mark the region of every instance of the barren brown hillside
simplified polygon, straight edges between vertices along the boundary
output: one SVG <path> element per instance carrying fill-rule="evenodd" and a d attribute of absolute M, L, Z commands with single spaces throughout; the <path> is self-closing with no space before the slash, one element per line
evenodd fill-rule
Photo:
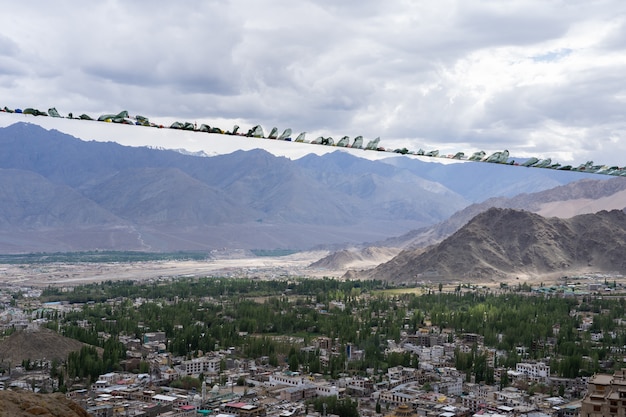
<path fill-rule="evenodd" d="M 388 262 L 358 276 L 404 282 L 412 282 L 435 279 L 475 280 L 496 279 L 518 276 L 538 276 L 558 273 L 566 275 L 581 272 L 611 272 L 626 273 L 626 260 L 623 255 L 626 251 L 626 213 L 620 209 L 576 216 L 570 219 L 547 218 L 525 211 L 492 208 L 480 214 L 451 236 L 422 253 L 418 250 L 406 250 Z"/>
<path fill-rule="evenodd" d="M 381 263 L 387 261 L 397 255 L 401 249 L 382 247 L 368 247 L 363 249 L 347 249 L 332 253 L 325 257 L 311 264 L 310 268 L 324 268 L 332 270 L 351 268 L 369 268 Z"/>
<path fill-rule="evenodd" d="M 51 359 L 66 360 L 69 353 L 73 351 L 79 351 L 84 344 L 76 340 L 65 337 L 47 328 L 36 328 L 17 331 L 4 340 L 0 341 L 0 361 L 9 362 L 14 366 L 27 359 L 34 360 Z"/>
<path fill-rule="evenodd" d="M 619 177 L 606 180 L 585 179 L 536 193 L 523 193 L 511 198 L 500 197 L 488 199 L 481 203 L 471 205 L 456 213 L 446 220 L 432 227 L 411 231 L 404 235 L 378 243 L 377 246 L 392 247 L 398 247 L 406 249 L 430 246 L 439 242 L 451 235 L 476 216 L 492 207 L 507 208 L 532 212 L 547 217 L 570 218 L 579 215 L 593 213 L 603 210 L 621 210 L 626 208 L 626 178 Z"/>
<path fill-rule="evenodd" d="M 38 394 L 26 391 L 0 391 L 0 417 L 30 417 L 34 416 L 49 417 L 89 417 L 89 415 L 84 409 L 65 397 L 65 395 L 59 393 L 51 394 Z"/>

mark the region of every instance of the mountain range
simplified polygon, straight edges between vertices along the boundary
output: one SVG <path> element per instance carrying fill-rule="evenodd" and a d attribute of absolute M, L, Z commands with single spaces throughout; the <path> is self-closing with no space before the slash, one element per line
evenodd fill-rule
<path fill-rule="evenodd" d="M 425 247 L 439 242 L 459 229 L 479 214 L 491 208 L 509 208 L 528 211 L 547 217 L 569 218 L 577 215 L 593 213 L 603 210 L 624 209 L 626 205 L 626 181 L 621 177 L 608 180 L 585 179 L 542 191 L 531 193 L 522 193 L 512 197 L 494 197 L 479 203 L 472 204 L 457 212 L 445 220 L 433 226 L 413 230 L 405 234 L 376 243 L 377 246 L 405 248 L 416 248 Z"/>
<path fill-rule="evenodd" d="M 562 275 L 592 272 L 609 272 L 626 273 L 626 260 L 623 255 L 626 251 L 626 213 L 622 210 L 601 211 L 593 214 L 583 214 L 566 219 L 554 217 L 547 218 L 531 212 L 506 208 L 490 208 L 472 218 L 467 224 L 439 243 L 426 248 L 404 250 L 392 259 L 370 270 L 348 274 L 354 278 L 371 278 L 412 283 L 439 279 L 477 280 L 548 275 L 556 273 Z"/>
<path fill-rule="evenodd" d="M 544 191 L 598 177 L 591 174 L 480 163 L 438 164 L 400 155 L 373 161 L 340 150 L 321 156 L 312 154 L 296 160 L 275 156 L 262 149 L 206 157 L 169 150 L 122 146 L 114 142 L 85 141 L 54 130 L 46 130 L 34 124 L 19 123 L 0 129 L 0 253 L 51 252 L 94 250 L 133 250 L 154 251 L 209 250 L 219 248 L 272 249 L 307 249 L 315 247 L 336 248 L 368 242 L 387 242 L 391 247 L 394 239 L 403 240 L 402 247 L 414 245 L 407 236 L 417 230 L 422 239 L 425 232 L 466 210 L 480 211 L 476 205 L 494 198 L 508 200 L 524 192 Z M 609 178 L 593 180 L 593 184 L 610 183 Z"/>
<path fill-rule="evenodd" d="M 624 211 L 626 206 L 626 179 L 615 178 L 607 181 L 585 179 L 536 193 L 523 193 L 511 198 L 505 197 L 492 198 L 480 203 L 472 204 L 436 225 L 414 230 L 399 236 L 361 246 L 356 246 L 334 252 L 312 264 L 313 267 L 333 270 L 352 269 L 345 276 L 353 278 L 370 278 L 398 280 L 406 279 L 407 275 L 399 270 L 419 269 L 417 274 L 440 278 L 493 276 L 510 276 L 516 274 L 542 275 L 576 270 L 580 272 L 588 271 L 607 272 L 622 271 L 623 266 L 618 262 L 590 259 L 586 268 L 580 256 L 581 252 L 558 255 L 564 261 L 558 264 L 548 259 L 536 259 L 528 265 L 518 265 L 499 262 L 485 267 L 483 273 L 475 268 L 485 261 L 483 254 L 494 252 L 494 248 L 474 250 L 476 245 L 449 245 L 446 239 L 459 232 L 464 239 L 486 243 L 500 238 L 499 247 L 515 246 L 520 232 L 514 228 L 510 234 L 497 236 L 487 227 L 480 230 L 486 230 L 489 236 L 477 236 L 471 224 L 491 209 L 510 209 L 536 215 L 529 224 L 529 229 L 542 230 L 541 222 L 562 219 L 567 220 L 574 217 L 587 224 L 581 233 L 585 236 L 603 220 L 600 213 L 613 210 Z M 537 233 L 534 250 L 544 245 L 550 245 L 552 241 L 571 240 L 571 236 Z M 460 268 L 448 268 L 445 260 L 449 254 L 439 256 L 435 253 L 448 251 L 451 247 L 460 262 Z M 620 240 L 619 231 L 623 226 L 619 223 L 612 229 L 619 234 L 606 233 L 603 239 L 618 244 Z M 500 258 L 509 259 L 510 251 L 500 251 Z M 380 266 L 364 271 L 359 269 L 372 267 L 372 263 Z M 430 252 L 429 257 L 419 257 L 423 252 Z M 581 240 L 581 246 L 587 242 L 591 245 L 593 241 Z M 409 265 L 418 261 L 420 266 Z M 386 259 L 380 256 L 387 253 Z"/>

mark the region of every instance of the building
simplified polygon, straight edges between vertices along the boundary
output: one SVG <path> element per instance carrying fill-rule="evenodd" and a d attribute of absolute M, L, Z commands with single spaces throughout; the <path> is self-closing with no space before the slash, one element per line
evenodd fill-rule
<path fill-rule="evenodd" d="M 425 382 L 423 378 L 423 372 L 414 368 L 411 368 L 400 366 L 388 368 L 387 375 L 389 382 L 389 386 L 394 387 L 399 385 L 417 381 L 421 383 Z"/>
<path fill-rule="evenodd" d="M 223 404 L 220 408 L 223 413 L 231 414 L 240 417 L 262 417 L 266 415 L 266 408 L 260 405 L 250 404 L 242 402 L 231 402 L 229 403 Z"/>
<path fill-rule="evenodd" d="M 280 391 L 280 399 L 285 401 L 292 402 L 307 400 L 313 398 L 317 396 L 316 387 L 312 384 L 307 384 L 305 385 L 295 386 L 291 386 L 284 389 Z"/>
<path fill-rule="evenodd" d="M 314 340 L 314 344 L 316 348 L 321 349 L 327 350 L 331 349 L 332 345 L 332 341 L 330 338 L 326 337 L 319 337 L 315 339 Z"/>
<path fill-rule="evenodd" d="M 271 375 L 270 374 L 268 384 L 270 386 L 278 386 L 282 385 L 294 387 L 307 385 L 305 378 L 296 373 L 291 373 L 287 374 L 281 373 L 275 373 Z"/>
<path fill-rule="evenodd" d="M 431 383 L 435 392 L 443 394 L 450 396 L 460 396 L 463 391 L 463 377 L 459 375 L 455 376 L 443 376 L 440 381 Z"/>
<path fill-rule="evenodd" d="M 323 383 L 315 383 L 316 395 L 319 397 L 325 397 L 334 396 L 339 398 L 343 397 L 342 393 L 345 393 L 345 388 L 339 389 L 334 385 Z"/>
<path fill-rule="evenodd" d="M 159 342 L 164 343 L 167 341 L 165 332 L 159 331 L 157 332 L 152 332 L 146 333 L 144 334 L 143 343 L 145 344 L 155 342 Z"/>
<path fill-rule="evenodd" d="M 196 358 L 189 360 L 183 361 L 181 366 L 182 370 L 185 375 L 197 375 L 201 373 L 210 374 L 215 374 L 219 373 L 220 369 L 220 365 L 221 359 L 217 357 L 211 357 L 203 356 L 205 357 Z"/>
<path fill-rule="evenodd" d="M 483 345 L 484 343 L 484 336 L 478 334 L 472 333 L 466 333 L 462 335 L 462 339 L 465 344 L 472 345 Z"/>
<path fill-rule="evenodd" d="M 369 378 L 358 377 L 348 378 L 345 382 L 346 395 L 353 396 L 361 397 L 369 395 L 373 392 L 374 388 L 373 381 Z"/>
<path fill-rule="evenodd" d="M 580 413 L 580 417 L 626 417 L 626 369 L 614 372 L 614 375 L 602 374 L 597 374 L 590 378 L 587 385 L 587 395 L 583 398 Z"/>
<path fill-rule="evenodd" d="M 536 363 L 520 363 L 516 364 L 516 372 L 517 372 L 524 376 L 527 380 L 532 382 L 547 383 L 549 379 L 550 375 L 550 367 L 541 361 Z"/>
<path fill-rule="evenodd" d="M 416 417 L 416 414 L 413 409 L 406 404 L 400 404 L 394 411 L 394 412 L 385 416 L 386 417 Z"/>

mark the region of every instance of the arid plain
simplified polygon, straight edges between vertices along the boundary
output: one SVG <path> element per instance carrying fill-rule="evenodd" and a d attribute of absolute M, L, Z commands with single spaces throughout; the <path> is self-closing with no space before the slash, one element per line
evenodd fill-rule
<path fill-rule="evenodd" d="M 60 263 L 38 264 L 0 264 L 0 282 L 6 284 L 32 286 L 70 286 L 110 280 L 135 280 L 142 281 L 181 277 L 200 277 L 207 276 L 275 278 L 290 276 L 331 277 L 335 278 L 341 276 L 345 271 L 338 270 L 312 269 L 309 265 L 326 255 L 325 251 L 296 253 L 292 255 L 279 257 L 248 257 L 221 259 L 208 259 L 204 261 L 157 261 L 118 263 Z"/>

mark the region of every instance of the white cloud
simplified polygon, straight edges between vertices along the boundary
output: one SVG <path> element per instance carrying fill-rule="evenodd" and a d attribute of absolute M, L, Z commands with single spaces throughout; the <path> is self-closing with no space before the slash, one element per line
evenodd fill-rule
<path fill-rule="evenodd" d="M 514 156 L 550 156 L 565 163 L 598 162 L 626 165 L 619 155 L 626 155 L 623 75 L 626 71 L 626 4 L 617 0 L 583 1 L 496 1 L 446 0 L 439 2 L 386 1 L 274 0 L 259 3 L 241 0 L 123 2 L 115 0 L 93 3 L 63 0 L 35 5 L 15 2 L 5 5 L 0 20 L 0 107 L 57 107 L 58 111 L 97 115 L 126 109 L 159 120 L 195 120 L 214 125 L 239 123 L 244 130 L 260 122 L 268 131 L 272 126 L 338 137 L 346 135 L 382 136 L 382 146 L 470 151 L 509 149 Z"/>

